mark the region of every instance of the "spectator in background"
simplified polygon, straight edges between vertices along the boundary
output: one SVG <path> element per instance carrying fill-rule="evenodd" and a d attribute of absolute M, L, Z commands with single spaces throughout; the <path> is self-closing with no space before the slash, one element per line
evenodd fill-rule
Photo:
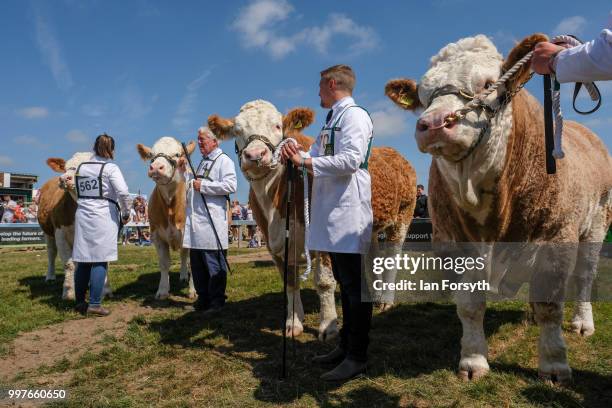
<path fill-rule="evenodd" d="M 414 216 L 416 218 L 429 218 L 427 200 L 427 196 L 424 192 L 424 186 L 420 184 L 417 186 L 416 207 L 415 205 Z"/>
<path fill-rule="evenodd" d="M 232 221 L 240 220 L 241 218 L 242 210 L 241 208 L 238 200 L 234 200 L 233 205 L 231 211 L 232 217 Z M 239 234 L 239 230 L 238 226 L 234 225 L 233 224 L 231 228 L 232 234 L 232 240 L 236 242 L 239 238 L 240 240 Z"/>
<path fill-rule="evenodd" d="M 26 221 L 28 223 L 37 223 L 37 206 L 35 203 L 31 203 L 28 207 L 26 213 L 25 211 Z"/>
<path fill-rule="evenodd" d="M 24 223 L 27 221 L 25 213 L 24 204 L 23 200 L 19 199 L 15 208 L 14 213 L 14 217 L 13 222 L 16 223 Z"/>
<path fill-rule="evenodd" d="M 134 201 L 133 208 L 134 213 L 133 220 L 136 224 L 146 224 L 148 221 L 148 212 L 146 202 L 142 196 L 138 196 Z M 139 245 L 143 245 L 145 239 L 142 226 L 137 225 L 136 228 L 138 239 Z"/>
<path fill-rule="evenodd" d="M 245 205 L 246 215 L 245 220 L 249 221 L 253 221 L 254 220 L 253 216 L 253 212 L 249 202 Z M 248 239 L 249 241 L 253 238 L 255 231 L 255 225 L 248 225 L 247 228 Z"/>
<path fill-rule="evenodd" d="M 0 221 L 2 223 L 12 223 L 14 219 L 14 215 L 15 209 L 17 205 L 15 201 L 14 202 L 8 194 L 3 197 L 3 201 L 2 205 L 4 210 L 2 217 Z"/>

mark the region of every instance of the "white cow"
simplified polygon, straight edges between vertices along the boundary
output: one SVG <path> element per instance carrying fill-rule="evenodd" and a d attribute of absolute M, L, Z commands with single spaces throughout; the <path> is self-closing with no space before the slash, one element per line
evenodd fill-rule
<path fill-rule="evenodd" d="M 416 126 L 416 138 L 420 151 L 432 154 L 429 183 L 429 202 L 434 230 L 434 242 L 530 242 L 532 248 L 554 243 L 558 247 L 550 257 L 551 251 L 541 251 L 528 259 L 532 291 L 562 294 L 569 275 L 574 279 L 580 296 L 572 320 L 572 329 L 584 335 L 592 335 L 594 328 L 589 295 L 597 264 L 599 248 L 612 219 L 612 159 L 602 141 L 588 129 L 574 122 L 565 121 L 564 132 L 566 158 L 557 161 L 557 174 L 546 175 L 542 106 L 525 89 L 515 94 L 509 102 L 498 107 L 494 97 L 512 93 L 529 77 L 529 65 L 523 66 L 498 94 L 486 101 L 494 110 L 478 109 L 458 119 L 454 112 L 492 84 L 539 42 L 547 40 L 545 36 L 536 34 L 525 39 L 513 49 L 505 61 L 487 37 L 481 35 L 449 44 L 431 59 L 431 65 L 417 86 L 415 81 L 404 79 L 390 81 L 386 88 L 387 95 L 402 108 L 422 112 Z M 539 375 L 548 380 L 566 381 L 571 378 L 562 331 L 563 304 L 557 298 L 538 296 L 532 303 L 536 321 L 540 327 L 539 354 Z M 487 347 L 483 326 L 486 304 L 481 293 L 458 296 L 457 311 L 463 327 L 459 373 L 463 379 L 478 378 L 488 372 Z M 514 254 L 515 266 L 526 258 Z"/>
<path fill-rule="evenodd" d="M 170 249 L 180 252 L 181 263 L 180 274 L 180 281 L 189 280 L 189 297 L 193 299 L 196 295 L 192 277 L 188 269 L 189 250 L 182 247 L 183 236 L 186 214 L 186 186 L 184 174 L 178 169 L 186 159 L 180 142 L 171 137 L 162 137 L 150 148 L 138 143 L 137 149 L 142 159 L 150 162 L 148 175 L 156 184 L 148 204 L 148 210 L 151 233 L 151 239 L 155 246 L 159 259 L 159 265 L 161 274 L 159 287 L 155 296 L 158 299 L 165 299 L 169 296 L 170 284 L 169 279 L 170 259 Z M 195 148 L 195 144 L 192 140 L 187 146 L 187 150 L 190 155 Z"/>

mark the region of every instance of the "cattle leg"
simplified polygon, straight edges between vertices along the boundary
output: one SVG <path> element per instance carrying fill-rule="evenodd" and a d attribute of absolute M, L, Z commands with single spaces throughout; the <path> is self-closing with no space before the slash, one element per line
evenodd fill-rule
<path fill-rule="evenodd" d="M 548 381 L 565 382 L 571 380 L 571 370 L 567 361 L 566 348 L 562 333 L 563 303 L 557 302 L 553 303 L 535 302 L 533 306 L 535 314 L 535 319 L 540 328 L 539 346 L 538 349 L 539 357 L 538 372 L 540 377 Z"/>
<path fill-rule="evenodd" d="M 48 263 L 48 267 L 46 276 L 45 281 L 55 281 L 55 261 L 57 254 L 57 248 L 55 239 L 53 236 L 45 234 L 46 243 L 47 249 Z"/>
<path fill-rule="evenodd" d="M 402 251 L 404 241 L 409 228 L 409 224 L 397 223 L 388 228 L 386 232 L 387 240 L 385 244 L 387 257 L 394 257 Z M 387 289 L 383 291 L 380 308 L 381 311 L 389 310 L 395 302 L 395 291 Z M 382 275 L 383 282 L 388 283 L 396 283 L 397 269 L 395 268 L 390 269 L 385 269 Z M 377 237 L 373 237 L 375 240 Z"/>
<path fill-rule="evenodd" d="M 105 297 L 112 298 L 113 296 L 113 292 L 111 286 L 110 286 L 108 270 L 106 275 L 105 278 L 105 279 L 103 291 L 103 298 Z"/>
<path fill-rule="evenodd" d="M 181 261 L 181 281 L 188 280 L 189 286 L 188 297 L 193 300 L 196 296 L 196 291 L 194 286 L 193 277 L 189 270 L 188 262 L 189 256 L 189 248 L 182 248 L 180 253 Z"/>
<path fill-rule="evenodd" d="M 67 237 L 68 231 L 65 231 L 67 227 L 63 227 L 55 230 L 55 240 L 59 254 L 63 264 L 65 277 L 64 278 L 62 298 L 66 300 L 75 300 L 74 281 L 74 276 L 75 266 L 72 260 L 72 247 L 69 242 Z"/>
<path fill-rule="evenodd" d="M 304 312 L 300 294 L 300 287 L 299 280 L 293 271 L 298 269 L 291 265 L 289 265 L 289 272 L 287 289 L 288 293 L 288 311 L 286 323 L 286 334 L 289 336 L 299 336 L 303 331 Z"/>
<path fill-rule="evenodd" d="M 167 243 L 160 240 L 155 240 L 155 245 L 159 260 L 160 276 L 160 281 L 157 293 L 156 292 L 155 298 L 160 300 L 167 299 L 169 295 L 170 284 L 169 281 L 169 275 L 170 263 L 171 261 L 169 247 Z"/>
<path fill-rule="evenodd" d="M 595 242 L 579 243 L 578 256 L 576 266 L 572 275 L 571 280 L 574 286 L 576 297 L 573 316 L 571 322 L 571 327 L 574 332 L 585 336 L 589 336 L 593 334 L 595 330 L 592 312 L 592 307 L 590 302 L 591 296 L 592 285 L 597 273 L 597 265 L 602 244 Z M 600 242 L 604 241 L 602 236 Z"/>
<path fill-rule="evenodd" d="M 457 302 L 457 312 L 462 324 L 463 333 L 461 341 L 461 356 L 458 374 L 459 378 L 465 381 L 470 380 L 475 380 L 487 374 L 489 370 L 489 366 L 487 361 L 488 351 L 488 347 L 484 332 L 483 322 L 486 308 L 486 300 L 479 298 L 469 298 L 469 294 L 464 295 L 459 292 Z"/>
<path fill-rule="evenodd" d="M 333 276 L 331 261 L 327 253 L 321 253 L 316 256 L 318 261 L 315 269 L 315 273 L 314 277 L 316 289 L 320 300 L 320 320 L 318 332 L 318 337 L 320 341 L 329 341 L 336 338 L 339 334 L 337 323 L 337 314 L 334 293 L 335 295 L 336 282 Z"/>

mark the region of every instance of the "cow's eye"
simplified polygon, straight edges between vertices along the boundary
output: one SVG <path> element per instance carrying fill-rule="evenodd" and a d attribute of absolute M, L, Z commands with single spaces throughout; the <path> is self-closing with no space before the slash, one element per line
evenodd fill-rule
<path fill-rule="evenodd" d="M 280 130 L 281 128 L 281 126 L 279 125 L 277 125 L 275 126 L 277 130 Z"/>
<path fill-rule="evenodd" d="M 488 89 L 492 84 L 493 86 L 494 81 L 492 80 L 487 80 L 484 86 L 484 89 Z"/>

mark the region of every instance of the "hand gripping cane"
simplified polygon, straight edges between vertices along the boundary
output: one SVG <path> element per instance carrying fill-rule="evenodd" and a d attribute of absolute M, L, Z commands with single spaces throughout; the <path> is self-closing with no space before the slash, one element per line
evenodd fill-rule
<path fill-rule="evenodd" d="M 229 273 L 231 273 L 231 269 L 225 254 L 220 240 L 212 217 L 204 194 L 200 191 L 200 195 L 204 203 L 205 208 L 208 218 L 210 221 L 215 237 L 219 251 L 227 267 Z M 185 143 L 181 143 L 186 159 L 193 174 L 196 179 L 197 175 L 190 159 Z"/>

